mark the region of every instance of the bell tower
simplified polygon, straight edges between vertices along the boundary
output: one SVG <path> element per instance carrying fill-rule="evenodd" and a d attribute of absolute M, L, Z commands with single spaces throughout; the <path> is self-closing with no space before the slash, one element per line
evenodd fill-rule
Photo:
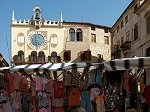
<path fill-rule="evenodd" d="M 30 19 L 30 24 L 37 29 L 38 29 L 44 25 L 44 20 L 41 15 L 41 11 L 39 7 L 37 5 L 33 10 L 33 14 L 31 20 Z"/>

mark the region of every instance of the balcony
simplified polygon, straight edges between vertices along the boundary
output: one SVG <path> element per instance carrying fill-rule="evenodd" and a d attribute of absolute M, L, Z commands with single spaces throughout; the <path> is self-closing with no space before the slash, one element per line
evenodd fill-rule
<path fill-rule="evenodd" d="M 119 45 L 114 45 L 113 51 L 111 55 L 112 55 L 113 59 L 116 59 L 121 58 L 121 50 Z"/>
<path fill-rule="evenodd" d="M 127 41 L 125 42 L 120 46 L 122 47 L 120 47 L 123 52 L 126 52 L 131 50 L 131 41 Z"/>

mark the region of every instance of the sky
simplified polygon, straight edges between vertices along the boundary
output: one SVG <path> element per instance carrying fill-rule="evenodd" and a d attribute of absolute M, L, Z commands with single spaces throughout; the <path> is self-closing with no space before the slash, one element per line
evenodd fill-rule
<path fill-rule="evenodd" d="M 37 5 L 39 6 L 42 12 L 42 15 L 45 20 L 49 20 L 56 21 L 60 20 L 60 15 L 62 12 L 64 21 L 75 22 L 87 22 L 95 24 L 107 26 L 111 27 L 116 21 L 131 2 L 133 0 L 1 0 L 0 7 L 0 52 L 9 64 L 10 62 L 10 27 L 13 9 L 15 13 L 15 18 L 19 20 L 19 19 L 26 20 L 30 19 L 32 15 L 34 7 Z"/>

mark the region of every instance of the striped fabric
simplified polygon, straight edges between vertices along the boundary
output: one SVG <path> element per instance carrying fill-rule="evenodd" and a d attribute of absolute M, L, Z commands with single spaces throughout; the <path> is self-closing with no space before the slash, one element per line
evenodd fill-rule
<path fill-rule="evenodd" d="M 128 58 L 116 59 L 109 61 L 107 61 L 103 62 L 106 69 L 106 70 L 111 71 L 121 70 L 136 69 L 146 68 L 150 68 L 150 57 L 137 57 L 133 58 Z"/>
<path fill-rule="evenodd" d="M 99 63 L 47 63 L 45 64 L 33 64 L 29 65 L 29 64 L 24 65 L 12 66 L 8 67 L 4 67 L 0 68 L 0 71 L 6 70 L 13 71 L 20 71 L 18 70 L 22 69 L 26 71 L 31 71 L 37 68 L 41 69 L 39 70 L 46 69 L 50 71 L 56 71 L 60 70 L 71 69 L 75 67 L 79 68 L 83 68 L 89 66 L 97 66 L 101 64 Z"/>

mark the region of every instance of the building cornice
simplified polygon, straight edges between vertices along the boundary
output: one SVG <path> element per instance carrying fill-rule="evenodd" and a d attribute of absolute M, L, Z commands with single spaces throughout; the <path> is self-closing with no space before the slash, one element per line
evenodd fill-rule
<path fill-rule="evenodd" d="M 86 25 L 91 27 L 92 26 L 100 28 L 111 29 L 111 27 L 100 25 L 90 23 L 86 22 L 69 22 L 63 21 L 63 25 L 66 25 L 64 24 L 69 25 L 73 24 L 78 25 Z"/>

